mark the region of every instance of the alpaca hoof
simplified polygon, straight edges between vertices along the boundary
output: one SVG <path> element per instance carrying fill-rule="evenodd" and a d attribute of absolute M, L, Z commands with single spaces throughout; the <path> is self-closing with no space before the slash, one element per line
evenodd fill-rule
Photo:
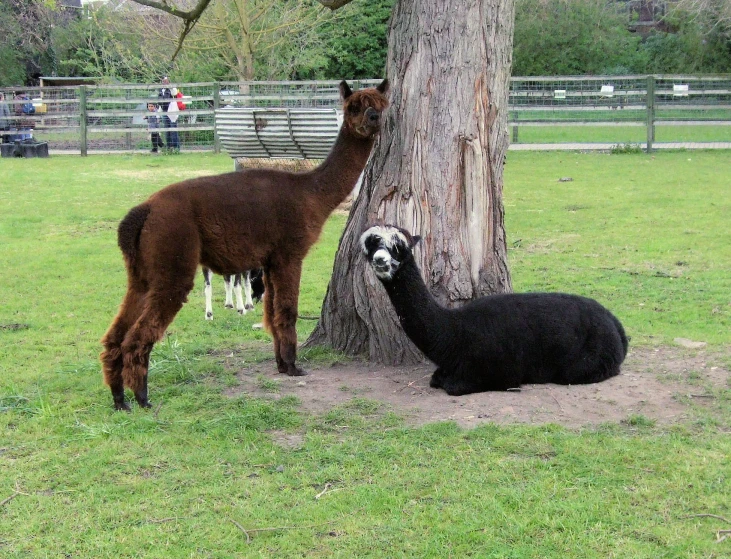
<path fill-rule="evenodd" d="M 237 312 L 241 315 L 243 316 L 244 315 L 248 312 L 247 311 L 246 309 L 237 309 Z"/>
<path fill-rule="evenodd" d="M 253 310 L 254 308 L 253 304 L 247 304 L 246 306 L 245 304 L 245 309 L 248 310 Z"/>
<path fill-rule="evenodd" d="M 205 315 L 205 319 L 208 320 L 213 320 L 213 313 L 211 312 L 207 312 Z"/>
<path fill-rule="evenodd" d="M 437 368 L 433 373 L 430 380 L 430 386 L 433 388 L 442 388 L 442 381 L 443 371 L 441 368 Z"/>
<path fill-rule="evenodd" d="M 457 385 L 452 385 L 446 384 L 448 385 L 442 385 L 442 387 L 448 395 L 453 396 L 460 396 L 472 393 L 475 391 L 465 386 Z"/>
<path fill-rule="evenodd" d="M 115 411 L 123 411 L 130 412 L 131 410 L 130 406 L 126 402 L 122 401 L 124 402 L 115 402 L 114 405 Z"/>
<path fill-rule="evenodd" d="M 234 309 L 233 304 L 227 303 L 226 305 L 225 303 L 225 308 Z"/>
<path fill-rule="evenodd" d="M 146 399 L 142 400 L 138 399 L 137 402 L 139 406 L 139 407 L 144 408 L 148 408 L 146 409 L 152 408 L 152 404 Z"/>
<path fill-rule="evenodd" d="M 308 375 L 307 371 L 304 370 L 294 365 L 292 365 L 284 371 L 288 376 L 304 376 Z"/>

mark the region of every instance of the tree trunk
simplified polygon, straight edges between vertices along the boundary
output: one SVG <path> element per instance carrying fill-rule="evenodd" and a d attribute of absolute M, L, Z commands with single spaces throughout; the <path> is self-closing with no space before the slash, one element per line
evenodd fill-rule
<path fill-rule="evenodd" d="M 364 175 L 363 185 L 349 217 L 336 258 L 334 270 L 318 324 L 307 345 L 325 344 L 349 354 L 366 354 L 370 360 L 390 364 L 422 361 L 423 357 L 403 333 L 385 291 L 362 256 L 358 243 L 361 233 L 372 223 L 381 222 L 401 226 L 425 239 L 415 249 L 415 255 L 432 295 L 444 306 L 456 306 L 482 295 L 512 290 L 507 262 L 502 199 L 503 163 L 508 145 L 508 94 L 512 52 L 514 0 L 396 0 L 390 28 L 387 76 L 391 83 L 391 107 Z"/>

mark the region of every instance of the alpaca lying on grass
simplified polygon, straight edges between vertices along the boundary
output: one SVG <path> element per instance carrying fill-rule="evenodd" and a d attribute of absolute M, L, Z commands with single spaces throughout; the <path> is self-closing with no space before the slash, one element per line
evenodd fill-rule
<path fill-rule="evenodd" d="M 230 275 L 224 275 L 225 295 L 224 307 L 229 308 L 234 308 L 233 301 L 234 295 L 236 299 L 236 309 L 239 314 L 244 315 L 254 308 L 254 301 L 260 302 L 264 293 L 263 272 L 261 268 Z M 202 272 L 204 279 L 205 307 L 205 320 L 213 320 L 212 293 L 212 287 L 211 280 L 213 273 L 210 269 L 204 266 Z M 246 301 L 242 296 L 242 285 Z"/>
<path fill-rule="evenodd" d="M 629 347 L 622 324 L 607 310 L 593 299 L 562 293 L 505 294 L 482 297 L 455 309 L 444 308 L 434 301 L 425 284 L 413 257 L 412 247 L 421 239 L 396 226 L 373 226 L 363 233 L 360 240 L 362 249 L 378 278 L 384 286 L 407 336 L 438 367 L 431 378 L 430 386 L 443 389 L 452 396 L 491 390 L 505 390 L 529 383 L 585 384 L 603 381 L 618 374 Z"/>
<path fill-rule="evenodd" d="M 255 169 L 187 180 L 168 186 L 128 212 L 118 228 L 118 243 L 122 251 L 127 272 L 127 292 L 116 316 L 102 340 L 104 348 L 100 355 L 105 382 L 111 389 L 115 410 L 129 410 L 123 389 L 131 388 L 140 407 L 148 407 L 148 364 L 152 349 L 184 304 L 193 285 L 197 267 L 202 265 L 222 275 L 263 267 L 265 288 L 263 323 L 271 333 L 278 371 L 295 377 L 306 373 L 296 365 L 298 301 L 303 259 L 320 234 L 326 220 L 351 192 L 367 161 L 383 121 L 382 115 L 388 106 L 388 83 L 385 79 L 378 87 L 353 92 L 344 80 L 340 85 L 343 108 L 343 122 L 336 141 L 326 159 L 311 172 L 295 173 L 271 169 Z"/>

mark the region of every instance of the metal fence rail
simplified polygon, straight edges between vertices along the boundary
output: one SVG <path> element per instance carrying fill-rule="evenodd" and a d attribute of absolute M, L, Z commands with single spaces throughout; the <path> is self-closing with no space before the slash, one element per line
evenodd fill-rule
<path fill-rule="evenodd" d="M 709 143 L 723 146 L 731 141 L 731 75 L 703 76 L 667 76 L 529 77 L 515 77 L 511 79 L 509 120 L 513 143 L 544 144 L 576 143 L 605 145 L 609 143 L 639 143 L 649 149 L 682 143 L 690 147 L 709 147 Z"/>
<path fill-rule="evenodd" d="M 731 141 L 731 75 L 699 76 L 661 76 L 513 77 L 510 86 L 509 121 L 514 147 L 577 144 L 587 148 L 633 142 L 648 147 L 678 146 L 689 147 L 727 146 Z M 326 137 L 319 137 L 317 110 L 337 111 L 339 107 L 339 81 L 309 81 L 305 82 L 220 82 L 170 84 L 183 92 L 186 109 L 181 112 L 175 129 L 161 121 L 157 130 L 165 141 L 168 133 L 178 132 L 180 150 L 220 150 L 222 145 L 233 154 L 247 154 L 247 150 L 238 148 L 247 144 L 262 157 L 295 154 L 299 157 L 319 157 L 334 139 L 332 113 L 327 124 Z M 88 153 L 116 151 L 143 152 L 151 149 L 147 102 L 159 103 L 159 84 L 118 84 L 55 87 L 3 88 L 11 115 L 7 122 L 0 121 L 4 141 L 29 137 L 48 142 L 51 152 Z M 378 85 L 380 79 L 349 82 L 354 89 Z M 274 146 L 287 134 L 286 149 Z M 248 126 L 241 118 L 243 108 L 247 110 Z M 261 127 L 264 120 L 268 123 L 268 130 Z"/>

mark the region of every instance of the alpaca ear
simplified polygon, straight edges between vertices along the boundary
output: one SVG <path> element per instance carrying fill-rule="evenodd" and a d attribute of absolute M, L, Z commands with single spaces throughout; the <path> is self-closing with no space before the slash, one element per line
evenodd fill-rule
<path fill-rule="evenodd" d="M 353 92 L 345 80 L 343 80 L 340 84 L 339 88 L 341 97 L 344 100 L 351 96 Z"/>
<path fill-rule="evenodd" d="M 389 90 L 390 86 L 388 79 L 384 79 L 377 87 L 376 89 L 381 93 L 385 95 Z"/>
<path fill-rule="evenodd" d="M 422 241 L 422 237 L 418 235 L 412 237 L 412 242 L 411 240 L 410 248 L 412 248 L 421 241 Z"/>

